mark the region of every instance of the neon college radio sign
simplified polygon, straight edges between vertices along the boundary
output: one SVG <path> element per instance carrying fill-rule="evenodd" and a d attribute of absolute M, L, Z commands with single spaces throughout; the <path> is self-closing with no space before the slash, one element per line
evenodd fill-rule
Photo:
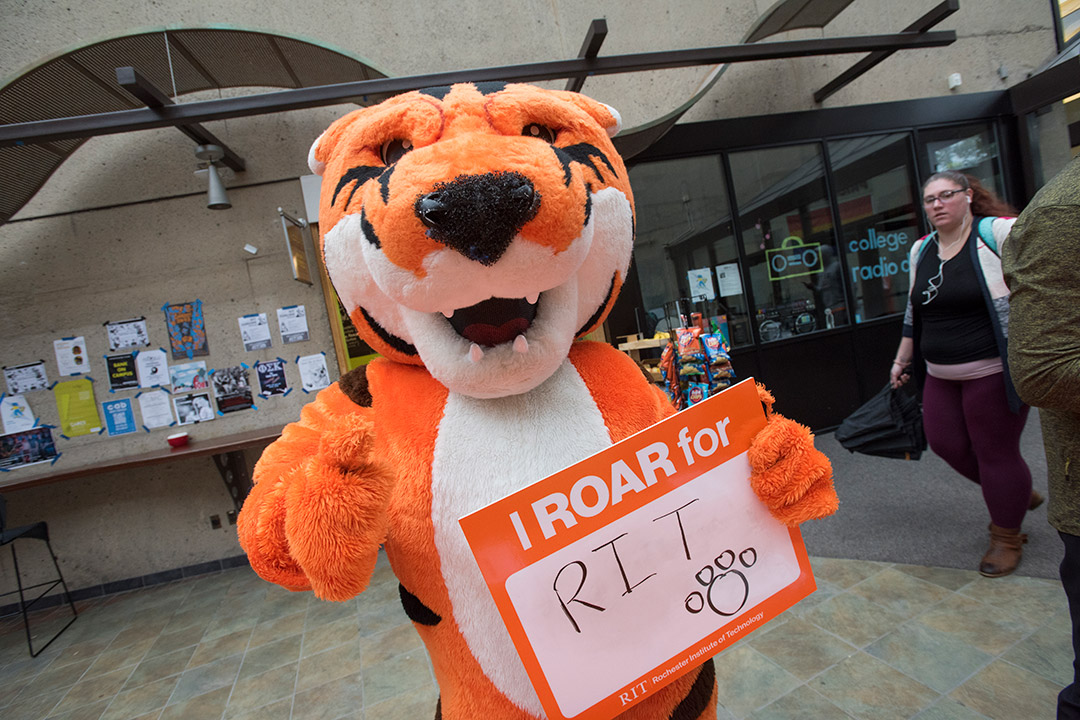
<path fill-rule="evenodd" d="M 870 227 L 867 237 L 850 241 L 847 245 L 849 256 L 863 251 L 886 250 L 892 253 L 903 248 L 904 256 L 898 264 L 885 255 L 880 256 L 876 263 L 869 265 L 857 265 L 852 263 L 850 267 L 853 281 L 887 277 L 902 273 L 907 274 L 910 268 L 907 247 L 914 234 L 914 229 L 897 231 L 880 234 Z"/>

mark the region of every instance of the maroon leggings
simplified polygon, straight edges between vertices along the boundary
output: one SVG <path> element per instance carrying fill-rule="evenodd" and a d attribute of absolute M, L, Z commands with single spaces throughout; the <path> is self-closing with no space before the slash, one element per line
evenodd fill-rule
<path fill-rule="evenodd" d="M 960 474 L 980 485 L 992 522 L 1002 528 L 1019 528 L 1027 510 L 1032 488 L 1031 472 L 1020 453 L 1019 442 L 1030 408 L 1024 404 L 1018 414 L 1009 409 L 1002 372 L 987 377 L 966 381 L 950 381 L 926 376 L 923 395 L 924 428 L 931 449 Z"/>

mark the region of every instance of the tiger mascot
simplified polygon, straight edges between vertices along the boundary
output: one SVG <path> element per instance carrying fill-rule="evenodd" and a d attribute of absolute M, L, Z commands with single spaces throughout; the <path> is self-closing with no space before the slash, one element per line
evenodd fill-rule
<path fill-rule="evenodd" d="M 359 333 L 382 357 L 349 373 L 319 394 L 263 453 L 237 526 L 241 543 L 258 575 L 293 591 L 311 590 L 322 599 L 344 601 L 365 590 L 382 544 L 400 584 L 401 601 L 427 647 L 441 693 L 435 716 L 451 720 L 523 720 L 545 716 L 458 524 L 459 518 L 631 435 L 673 413 L 672 405 L 627 356 L 606 344 L 577 340 L 602 324 L 627 276 L 633 243 L 634 207 L 625 166 L 610 141 L 620 124 L 613 109 L 578 94 L 519 84 L 477 83 L 413 91 L 345 115 L 313 144 L 308 163 L 323 179 L 320 210 L 321 246 L 329 276 Z M 753 488 L 777 518 L 790 525 L 832 513 L 837 506 L 828 460 L 815 449 L 809 430 L 774 413 L 752 448 Z M 717 697 L 711 661 L 629 709 L 620 718 L 690 720 L 715 717 Z"/>

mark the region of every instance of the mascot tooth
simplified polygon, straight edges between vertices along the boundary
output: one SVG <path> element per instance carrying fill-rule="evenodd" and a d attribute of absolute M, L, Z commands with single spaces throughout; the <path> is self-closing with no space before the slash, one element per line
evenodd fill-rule
<path fill-rule="evenodd" d="M 578 94 L 515 84 L 482 83 L 433 88 L 407 93 L 339 118 L 312 146 L 308 163 L 323 179 L 320 213 L 321 247 L 330 276 L 360 335 L 382 356 L 322 391 L 263 453 L 238 523 L 239 538 L 257 574 L 294 591 L 312 590 L 321 599 L 342 601 L 365 590 L 382 545 L 400 584 L 402 604 L 428 649 L 441 695 L 436 715 L 449 720 L 536 720 L 544 715 L 460 529 L 457 519 L 613 444 L 673 413 L 672 405 L 627 356 L 604 344 L 579 339 L 602 324 L 627 277 L 633 245 L 634 203 L 625 166 L 610 141 L 620 122 L 613 109 Z M 805 428 L 774 413 L 751 447 L 752 487 L 775 516 L 791 526 L 836 509 L 830 467 Z M 619 717 L 629 720 L 695 720 L 715 717 L 717 693 L 711 661 L 661 689 Z"/>

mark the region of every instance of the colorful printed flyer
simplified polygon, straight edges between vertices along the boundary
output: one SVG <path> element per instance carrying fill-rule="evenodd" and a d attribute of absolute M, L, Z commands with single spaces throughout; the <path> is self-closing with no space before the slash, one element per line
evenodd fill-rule
<path fill-rule="evenodd" d="M 766 421 L 754 382 L 750 378 L 599 453 L 461 519 L 460 524 L 518 654 L 547 715 L 551 720 L 609 720 L 694 668 L 813 592 L 815 584 L 800 533 L 777 522 L 750 488 L 747 449 Z"/>
<path fill-rule="evenodd" d="M 179 425 L 184 425 L 212 420 L 215 418 L 212 403 L 208 392 L 203 392 L 180 397 L 174 397 L 173 401 Z"/>
<path fill-rule="evenodd" d="M 106 330 L 110 351 L 150 346 L 145 316 L 124 321 L 104 323 Z"/>
<path fill-rule="evenodd" d="M 270 348 L 272 345 L 267 316 L 264 312 L 242 316 L 238 320 L 245 351 L 251 351 Z"/>
<path fill-rule="evenodd" d="M 59 456 L 49 427 L 43 426 L 11 434 L 0 436 L 0 468 L 10 470 L 29 465 L 52 461 Z"/>
<path fill-rule="evenodd" d="M 306 316 L 306 310 L 304 305 L 281 307 L 277 311 L 279 329 L 283 343 L 287 344 L 309 340 L 310 336 Z"/>
<path fill-rule="evenodd" d="M 44 361 L 39 361 L 16 366 L 5 366 L 3 370 L 9 394 L 18 394 L 48 388 L 48 379 Z"/>
<path fill-rule="evenodd" d="M 139 380 L 137 375 L 135 357 L 133 353 L 105 356 L 109 377 L 110 389 L 115 390 L 129 389 L 139 387 Z"/>
<path fill-rule="evenodd" d="M 161 389 L 139 393 L 137 397 L 144 426 L 146 430 L 172 425 L 174 421 L 172 405 L 169 394 Z"/>
<path fill-rule="evenodd" d="M 33 428 L 36 423 L 35 417 L 28 403 L 22 395 L 5 395 L 0 398 L 0 415 L 5 433 L 13 433 Z"/>
<path fill-rule="evenodd" d="M 185 358 L 190 359 L 196 356 L 209 355 L 208 344 L 200 299 L 194 301 L 163 306 L 170 342 L 171 353 L 174 360 Z"/>
<path fill-rule="evenodd" d="M 260 387 L 260 396 L 267 397 L 284 395 L 288 392 L 289 387 L 284 368 L 285 362 L 279 358 L 274 360 L 257 362 L 255 366 L 256 372 Z"/>
<path fill-rule="evenodd" d="M 149 388 L 167 385 L 171 383 L 167 353 L 163 350 L 159 349 L 139 352 L 135 357 L 137 375 L 139 380 L 139 388 Z"/>
<path fill-rule="evenodd" d="M 330 386 L 330 379 L 325 357 L 322 353 L 312 355 L 297 357 L 297 365 L 300 372 L 303 389 L 308 392 L 313 392 Z"/>
<path fill-rule="evenodd" d="M 133 404 L 131 398 L 125 398 L 118 400 L 111 400 L 102 403 L 108 434 L 112 436 L 134 433 L 137 429 L 133 409 Z"/>
<path fill-rule="evenodd" d="M 168 369 L 173 392 L 176 393 L 209 388 L 210 384 L 205 361 L 197 361 L 173 365 Z"/>
<path fill-rule="evenodd" d="M 234 366 L 227 368 L 213 370 L 211 377 L 215 397 L 219 411 L 224 414 L 253 407 L 253 400 L 246 366 Z"/>
<path fill-rule="evenodd" d="M 89 360 L 84 337 L 80 336 L 59 339 L 54 341 L 54 349 L 58 367 L 58 371 L 61 376 L 71 376 L 89 373 Z"/>
<path fill-rule="evenodd" d="M 100 432 L 101 426 L 94 394 L 93 383 L 89 378 L 58 382 L 52 387 L 58 410 L 62 435 L 70 438 Z"/>

